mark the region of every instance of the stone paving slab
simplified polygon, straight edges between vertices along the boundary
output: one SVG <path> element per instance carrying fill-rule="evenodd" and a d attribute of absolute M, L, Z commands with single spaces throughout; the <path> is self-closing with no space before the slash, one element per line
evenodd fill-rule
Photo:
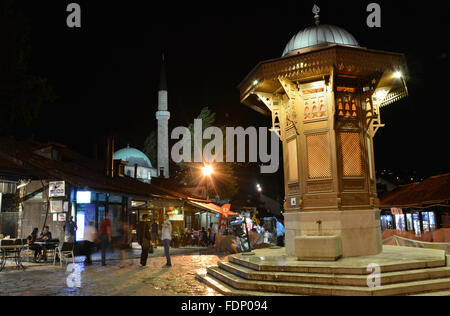
<path fill-rule="evenodd" d="M 139 259 L 115 260 L 107 261 L 107 265 L 103 266 L 97 261 L 91 266 L 86 266 L 82 263 L 75 263 L 76 269 L 67 272 L 67 264 L 61 268 L 57 265 L 29 265 L 25 271 L 11 269 L 0 273 L 0 296 L 92 296 L 198 296 L 221 295 L 218 292 L 197 281 L 195 277 L 196 273 L 206 270 L 207 266 L 216 265 L 218 261 L 224 259 L 224 255 L 210 254 L 182 254 L 172 256 L 172 268 L 164 267 L 166 261 L 164 257 L 154 256 L 148 259 L 147 267 L 140 267 Z M 80 282 L 79 286 L 69 286 L 67 280 L 75 270 L 79 270 Z"/>

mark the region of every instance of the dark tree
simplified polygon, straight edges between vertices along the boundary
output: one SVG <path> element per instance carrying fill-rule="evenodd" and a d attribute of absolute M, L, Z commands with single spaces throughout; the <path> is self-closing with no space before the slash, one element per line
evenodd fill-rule
<path fill-rule="evenodd" d="M 30 30 L 24 17 L 20 14 L 14 11 L 11 0 L 3 0 L 0 5 L 0 114 L 0 135 L 14 136 L 14 126 L 23 129 L 29 127 L 32 121 L 38 116 L 40 107 L 43 103 L 51 101 L 55 98 L 53 91 L 48 85 L 46 79 L 34 75 L 29 73 L 28 64 L 30 53 L 29 38 Z"/>

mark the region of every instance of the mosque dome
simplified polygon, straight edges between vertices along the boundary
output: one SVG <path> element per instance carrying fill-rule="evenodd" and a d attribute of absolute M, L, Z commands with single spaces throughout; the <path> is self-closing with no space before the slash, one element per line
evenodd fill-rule
<path fill-rule="evenodd" d="M 358 43 L 352 34 L 342 28 L 336 26 L 324 24 L 319 24 L 302 30 L 295 35 L 293 37 L 286 46 L 282 56 L 285 57 L 317 48 L 325 47 L 329 45 L 346 45 L 359 47 Z"/>
<path fill-rule="evenodd" d="M 141 167 L 152 168 L 152 165 L 149 158 L 144 153 L 137 149 L 127 146 L 127 147 L 117 151 L 114 154 L 114 159 L 126 161 L 128 162 L 128 165 L 133 166 L 137 164 L 137 165 Z"/>

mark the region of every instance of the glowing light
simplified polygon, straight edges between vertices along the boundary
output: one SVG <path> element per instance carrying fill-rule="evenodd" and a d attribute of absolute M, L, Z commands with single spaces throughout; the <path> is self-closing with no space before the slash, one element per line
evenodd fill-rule
<path fill-rule="evenodd" d="M 258 85 L 259 81 L 258 83 L 258 80 L 255 80 L 253 83 L 255 86 Z"/>
<path fill-rule="evenodd" d="M 202 170 L 203 170 L 204 177 L 205 176 L 211 176 L 214 171 L 211 165 L 207 165 L 205 166 L 204 166 Z"/>
<path fill-rule="evenodd" d="M 394 78 L 400 79 L 401 77 L 402 79 L 402 73 L 400 71 L 396 71 L 394 74 Z"/>
<path fill-rule="evenodd" d="M 89 191 L 77 191 L 77 203 L 80 204 L 87 204 L 91 203 L 91 192 Z"/>

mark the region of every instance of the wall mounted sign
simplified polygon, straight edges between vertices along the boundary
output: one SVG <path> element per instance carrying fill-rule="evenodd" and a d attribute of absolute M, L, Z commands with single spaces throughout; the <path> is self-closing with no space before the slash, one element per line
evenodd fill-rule
<path fill-rule="evenodd" d="M 58 221 L 61 222 L 65 222 L 66 220 L 66 213 L 61 213 L 59 214 L 58 215 Z"/>
<path fill-rule="evenodd" d="M 52 200 L 50 203 L 50 213 L 59 213 L 63 212 L 63 201 L 59 200 Z"/>
<path fill-rule="evenodd" d="M 63 181 L 55 181 L 53 182 L 49 182 L 49 197 L 64 197 L 65 195 L 65 182 Z"/>
<path fill-rule="evenodd" d="M 297 202 L 296 204 L 296 198 L 291 198 L 291 206 L 296 206 Z"/>
<path fill-rule="evenodd" d="M 184 220 L 184 216 L 182 214 L 180 215 L 169 215 L 169 220 L 172 221 L 182 221 Z"/>

